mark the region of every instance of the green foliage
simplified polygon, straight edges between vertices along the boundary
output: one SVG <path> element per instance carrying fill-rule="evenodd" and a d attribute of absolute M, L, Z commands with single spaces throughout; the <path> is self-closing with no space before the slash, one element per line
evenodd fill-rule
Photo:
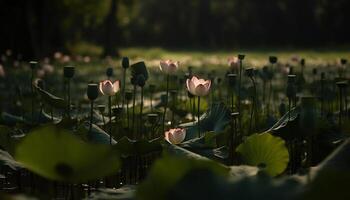
<path fill-rule="evenodd" d="M 139 75 L 143 75 L 143 76 L 146 81 L 148 78 L 148 72 L 146 66 L 144 62 L 139 62 L 135 63 L 130 66 L 131 70 L 131 82 L 133 85 L 137 84 L 137 80 Z"/>
<path fill-rule="evenodd" d="M 212 131 L 216 133 L 223 131 L 230 121 L 230 112 L 223 103 L 214 103 L 200 118 L 200 126 L 201 132 L 210 132 Z M 189 140 L 198 137 L 198 128 L 197 123 L 199 122 L 195 121 L 197 122 L 191 122 L 183 124 L 178 125 L 183 128 L 186 128 L 186 136 L 185 140 Z"/>
<path fill-rule="evenodd" d="M 33 131 L 17 146 L 15 156 L 16 160 L 29 170 L 49 179 L 60 181 L 64 181 L 78 183 L 106 176 L 116 172 L 119 170 L 120 164 L 118 153 L 114 151 L 108 146 L 88 144 L 80 140 L 66 131 L 49 126 L 47 126 Z"/>
<path fill-rule="evenodd" d="M 6 166 L 14 170 L 16 170 L 22 168 L 21 164 L 14 160 L 12 156 L 7 152 L 2 150 L 0 150 L 0 169 L 2 166 Z"/>
<path fill-rule="evenodd" d="M 52 94 L 46 91 L 39 88 L 37 88 L 37 90 L 40 96 L 42 97 L 43 101 L 54 108 L 59 109 L 66 109 L 67 107 L 67 102 L 63 99 Z"/>
<path fill-rule="evenodd" d="M 245 142 L 241 144 L 237 147 L 237 151 L 242 157 L 243 162 L 246 164 L 259 167 L 263 171 L 272 176 L 280 175 L 286 168 L 288 164 L 289 160 L 289 155 L 288 150 L 285 145 L 285 142 L 280 138 L 273 136 L 267 132 L 262 134 L 254 134 L 248 137 Z"/>
<path fill-rule="evenodd" d="M 131 140 L 126 137 L 122 137 L 113 148 L 117 149 L 122 155 L 123 156 L 127 157 L 128 156 L 138 155 L 142 155 L 153 152 L 160 151 L 161 151 L 162 147 L 161 148 L 160 142 L 161 138 L 157 138 L 153 140 L 149 141 L 145 139 L 141 139 L 136 141 L 135 140 Z"/>
<path fill-rule="evenodd" d="M 148 200 L 155 199 L 159 200 L 172 198 L 170 194 L 175 195 L 175 191 L 179 192 L 178 194 L 184 195 L 184 191 L 178 190 L 174 190 L 174 187 L 182 185 L 177 184 L 189 174 L 194 171 L 206 172 L 211 175 L 215 176 L 217 175 L 223 178 L 228 174 L 228 170 L 225 168 L 211 161 L 207 160 L 200 160 L 188 159 L 176 157 L 166 157 L 156 162 L 150 172 L 148 177 L 139 187 L 136 194 L 137 198 L 141 200 Z M 202 188 L 203 193 L 207 188 Z M 191 195 L 191 193 L 186 193 L 186 195 Z M 197 193 L 193 191 L 196 195 Z"/>

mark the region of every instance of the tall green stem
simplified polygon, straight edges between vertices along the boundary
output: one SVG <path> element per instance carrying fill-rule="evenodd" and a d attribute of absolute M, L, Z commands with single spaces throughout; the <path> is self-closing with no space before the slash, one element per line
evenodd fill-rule
<path fill-rule="evenodd" d="M 197 115 L 198 120 L 197 118 L 198 122 L 197 124 L 198 126 L 198 137 L 202 136 L 201 135 L 200 128 L 200 96 L 198 96 L 198 106 L 197 104 L 198 108 Z"/>
<path fill-rule="evenodd" d="M 239 120 L 239 128 L 240 132 L 242 131 L 242 127 L 241 123 L 242 119 L 241 102 L 241 90 L 242 74 L 243 66 L 243 62 L 240 58 L 239 62 L 240 62 L 239 76 L 238 91 L 238 99 L 237 97 L 238 102 L 238 106 Z"/>
<path fill-rule="evenodd" d="M 111 98 L 113 97 L 109 96 L 108 97 L 108 106 L 109 112 L 108 110 L 109 118 L 109 129 L 110 141 L 110 145 L 112 145 L 112 118 L 111 105 L 112 107 L 111 102 Z"/>
<path fill-rule="evenodd" d="M 142 86 L 141 88 L 141 100 L 140 113 L 139 128 L 140 134 L 142 130 L 142 122 L 143 108 L 143 101 L 144 91 Z"/>
<path fill-rule="evenodd" d="M 135 98 L 136 94 L 136 85 L 134 85 L 133 94 L 133 103 L 132 118 L 132 124 L 133 136 L 135 139 L 135 100 L 136 96 Z"/>
<path fill-rule="evenodd" d="M 70 79 L 68 79 L 67 82 L 67 94 L 68 92 L 67 97 L 68 97 L 67 102 L 67 112 L 69 119 L 70 117 L 70 106 L 71 102 L 69 101 L 71 101 L 70 90 Z"/>
<path fill-rule="evenodd" d="M 90 108 L 90 122 L 89 131 L 90 133 L 92 129 L 93 119 L 93 104 L 94 106 L 93 101 L 91 101 Z"/>
<path fill-rule="evenodd" d="M 164 108 L 163 119 L 162 126 L 163 134 L 165 131 L 165 122 L 166 114 L 168 103 L 169 86 L 169 74 L 167 74 L 166 83 L 167 81 L 166 90 L 166 100 Z"/>
<path fill-rule="evenodd" d="M 126 74 L 126 70 L 127 69 L 123 68 L 123 76 L 122 91 L 122 107 L 124 110 L 125 98 L 125 84 Z"/>
<path fill-rule="evenodd" d="M 33 126 L 34 123 L 34 90 L 33 86 L 34 76 L 34 69 L 32 69 L 31 72 L 32 72 L 31 75 L 31 85 L 30 83 L 31 89 L 31 120 Z"/>

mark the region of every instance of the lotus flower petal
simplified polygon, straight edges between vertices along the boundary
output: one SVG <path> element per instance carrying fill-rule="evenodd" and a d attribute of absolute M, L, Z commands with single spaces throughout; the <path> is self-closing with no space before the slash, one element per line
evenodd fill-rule
<path fill-rule="evenodd" d="M 165 132 L 165 138 L 169 143 L 174 144 L 179 144 L 185 139 L 186 135 L 186 130 L 184 129 L 178 128 L 174 128 L 176 129 L 170 129 L 169 131 Z"/>

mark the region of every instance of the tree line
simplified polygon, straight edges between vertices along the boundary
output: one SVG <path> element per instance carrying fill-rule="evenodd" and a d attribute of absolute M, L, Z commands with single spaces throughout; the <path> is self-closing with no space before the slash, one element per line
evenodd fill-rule
<path fill-rule="evenodd" d="M 174 48 L 218 48 L 286 46 L 304 47 L 330 45 L 341 45 L 350 43 L 348 23 L 350 19 L 350 1 L 346 0 L 224 0 L 217 1 L 211 0 L 74 0 L 35 0 L 5 0 L 0 2 L 1 23 L 0 36 L 0 49 L 2 53 L 7 47 L 21 53 L 26 57 L 39 57 L 47 55 L 57 50 L 66 51 L 68 46 L 83 41 L 93 42 L 104 47 L 103 55 L 118 55 L 117 47 L 124 46 L 160 46 Z"/>

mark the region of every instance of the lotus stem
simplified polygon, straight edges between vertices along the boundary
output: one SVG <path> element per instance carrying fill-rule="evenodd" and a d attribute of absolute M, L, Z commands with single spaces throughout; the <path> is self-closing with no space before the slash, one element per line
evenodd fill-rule
<path fill-rule="evenodd" d="M 169 75 L 168 73 L 166 80 L 167 84 L 166 82 L 166 100 L 164 108 L 163 119 L 162 126 L 163 134 L 165 131 L 165 120 L 166 114 L 168 103 L 169 86 Z"/>
<path fill-rule="evenodd" d="M 242 122 L 241 124 L 242 119 L 241 102 L 241 91 L 242 77 L 243 63 L 242 59 L 239 59 L 240 66 L 239 67 L 239 75 L 238 92 L 238 96 L 237 101 L 238 99 L 238 104 L 239 120 L 239 130 L 242 131 Z"/>
<path fill-rule="evenodd" d="M 135 139 L 135 100 L 136 96 L 135 98 L 136 94 L 136 85 L 134 85 L 133 92 L 133 103 L 132 118 L 132 124 L 133 136 Z"/>
<path fill-rule="evenodd" d="M 111 102 L 111 96 L 108 96 L 108 108 L 109 112 L 108 110 L 109 118 L 109 129 L 110 141 L 110 145 L 112 145 L 112 118 L 111 105 L 112 107 Z"/>
<path fill-rule="evenodd" d="M 198 106 L 197 104 L 198 108 L 197 116 L 198 124 L 197 122 L 198 128 L 198 137 L 202 136 L 201 135 L 200 126 L 200 96 L 198 96 Z"/>
<path fill-rule="evenodd" d="M 89 132 L 93 131 L 92 130 L 93 118 L 93 109 L 94 103 L 95 102 L 91 101 L 90 108 L 90 121 Z"/>
<path fill-rule="evenodd" d="M 70 106 L 71 102 L 69 101 L 71 101 L 70 88 L 70 79 L 68 79 L 67 84 L 67 95 L 68 99 L 67 100 L 67 112 L 69 119 L 70 117 Z"/>
<path fill-rule="evenodd" d="M 150 102 L 151 112 L 153 112 L 153 92 L 150 92 Z"/>
<path fill-rule="evenodd" d="M 31 89 L 31 124 L 34 125 L 34 90 L 33 86 L 34 76 L 34 70 L 32 67 L 31 72 L 31 85 L 30 83 Z"/>
<path fill-rule="evenodd" d="M 339 103 L 339 128 L 341 128 L 342 124 L 342 117 L 343 103 L 343 92 L 342 88 L 338 89 L 340 90 Z"/>
<path fill-rule="evenodd" d="M 129 117 L 130 119 L 129 112 L 129 102 L 126 103 L 127 113 L 127 127 L 129 131 L 130 127 L 130 122 L 128 121 L 130 121 Z"/>
<path fill-rule="evenodd" d="M 123 68 L 123 76 L 122 91 L 122 107 L 124 110 L 125 98 L 125 84 L 126 80 L 125 82 L 126 76 L 126 68 Z"/>
<path fill-rule="evenodd" d="M 144 89 L 145 88 L 141 87 L 141 100 L 140 113 L 139 128 L 140 134 L 142 130 L 142 122 L 143 108 L 143 103 Z"/>
<path fill-rule="evenodd" d="M 291 109 L 291 99 L 292 98 L 288 97 L 288 121 L 290 121 L 290 117 L 291 113 L 290 115 Z"/>

